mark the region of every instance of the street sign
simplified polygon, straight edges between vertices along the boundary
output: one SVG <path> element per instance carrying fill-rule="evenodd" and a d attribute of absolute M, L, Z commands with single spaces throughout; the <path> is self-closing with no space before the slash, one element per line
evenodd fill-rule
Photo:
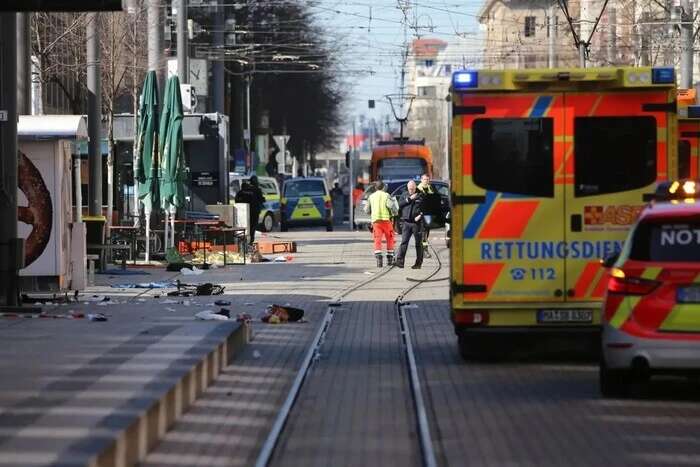
<path fill-rule="evenodd" d="M 0 11 L 11 12 L 38 11 L 49 11 L 61 12 L 74 11 L 78 12 L 99 11 L 123 11 L 129 2 L 126 0 L 2 0 L 0 3 Z"/>

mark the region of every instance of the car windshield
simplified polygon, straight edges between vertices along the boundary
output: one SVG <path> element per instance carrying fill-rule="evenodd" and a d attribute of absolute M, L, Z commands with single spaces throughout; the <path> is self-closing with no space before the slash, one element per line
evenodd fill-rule
<path fill-rule="evenodd" d="M 285 196 L 288 197 L 313 196 L 325 196 L 326 194 L 324 183 L 320 180 L 296 180 L 298 181 L 288 182 L 285 186 Z"/>
<path fill-rule="evenodd" d="M 446 184 L 433 182 L 431 183 L 433 186 L 442 197 L 449 197 L 449 189 Z M 392 192 L 392 196 L 399 197 L 404 194 L 407 190 L 406 184 L 402 184 Z"/>
<path fill-rule="evenodd" d="M 390 181 L 389 182 L 385 181 L 386 189 L 387 193 L 392 193 L 399 187 L 403 185 L 404 187 L 407 181 Z M 369 185 L 362 196 L 362 200 L 366 200 L 370 195 L 376 191 L 374 185 Z"/>
<path fill-rule="evenodd" d="M 693 262 L 700 261 L 700 222 L 696 221 L 663 219 L 642 223 L 635 229 L 630 252 L 630 259 L 642 261 L 683 262 Z"/>

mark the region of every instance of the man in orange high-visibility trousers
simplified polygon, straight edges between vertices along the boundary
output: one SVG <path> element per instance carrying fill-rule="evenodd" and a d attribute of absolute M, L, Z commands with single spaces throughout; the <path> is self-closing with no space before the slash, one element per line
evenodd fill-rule
<path fill-rule="evenodd" d="M 377 267 L 383 267 L 382 246 L 382 238 L 386 238 L 387 258 L 387 264 L 392 266 L 394 259 L 394 246 L 393 227 L 391 221 L 391 212 L 392 200 L 389 194 L 385 191 L 385 185 L 381 180 L 374 183 L 376 190 L 368 199 L 367 208 L 370 214 L 373 228 L 374 248 L 374 252 L 377 262 Z"/>

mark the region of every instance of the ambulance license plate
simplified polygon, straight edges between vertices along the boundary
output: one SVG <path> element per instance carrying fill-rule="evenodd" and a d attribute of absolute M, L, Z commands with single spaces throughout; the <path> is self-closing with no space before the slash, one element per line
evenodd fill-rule
<path fill-rule="evenodd" d="M 679 303 L 700 303 L 700 286 L 688 286 L 686 287 L 678 287 L 676 295 L 676 301 Z"/>
<path fill-rule="evenodd" d="M 540 309 L 537 313 L 537 323 L 592 323 L 593 319 L 593 311 L 589 309 Z"/>

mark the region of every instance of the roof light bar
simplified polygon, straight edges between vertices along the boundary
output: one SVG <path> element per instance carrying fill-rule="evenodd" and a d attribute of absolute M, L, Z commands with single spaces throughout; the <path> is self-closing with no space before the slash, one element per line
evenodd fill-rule
<path fill-rule="evenodd" d="M 676 82 L 675 75 L 675 69 L 668 67 L 661 68 L 652 68 L 652 84 L 673 84 Z"/>
<path fill-rule="evenodd" d="M 477 71 L 468 71 L 464 70 L 462 71 L 458 71 L 453 74 L 452 81 L 453 89 L 457 90 L 472 89 L 478 87 L 478 75 Z"/>

